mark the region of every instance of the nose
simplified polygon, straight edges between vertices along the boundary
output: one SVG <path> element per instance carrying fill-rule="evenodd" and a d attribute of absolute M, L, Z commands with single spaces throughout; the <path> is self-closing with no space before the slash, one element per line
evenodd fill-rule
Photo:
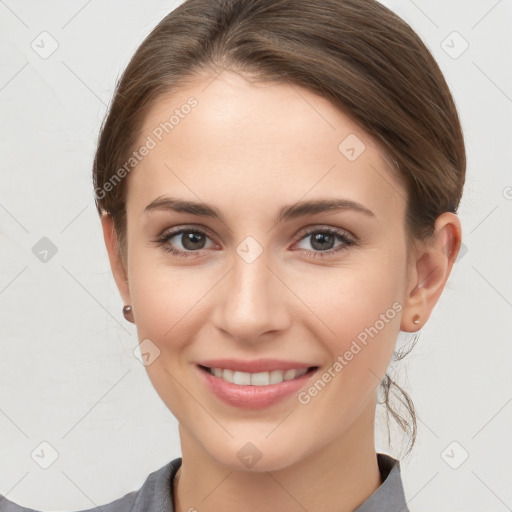
<path fill-rule="evenodd" d="M 235 253 L 233 260 L 233 266 L 217 288 L 213 316 L 213 322 L 216 328 L 240 342 L 251 343 L 257 342 L 268 338 L 265 334 L 274 336 L 280 332 L 284 331 L 290 326 L 292 319 L 289 302 L 290 296 L 283 278 L 275 269 L 271 267 L 268 260 L 263 254 L 250 264 Z"/>

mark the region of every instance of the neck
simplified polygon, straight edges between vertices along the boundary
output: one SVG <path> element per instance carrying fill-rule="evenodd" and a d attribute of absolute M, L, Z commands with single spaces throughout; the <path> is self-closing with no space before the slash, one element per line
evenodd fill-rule
<path fill-rule="evenodd" d="M 267 509 L 285 512 L 302 512 L 309 509 L 318 512 L 351 512 L 366 499 L 382 484 L 377 461 L 374 440 L 374 425 L 375 403 L 370 403 L 358 418 L 343 435 L 324 446 L 321 450 L 291 465 L 279 470 L 259 472 L 234 470 L 218 463 L 198 444 L 196 439 L 180 424 L 180 433 L 182 448 L 182 465 L 175 480 L 174 499 L 176 512 L 186 512 L 195 510 L 233 512 L 241 510 L 255 512 Z"/>

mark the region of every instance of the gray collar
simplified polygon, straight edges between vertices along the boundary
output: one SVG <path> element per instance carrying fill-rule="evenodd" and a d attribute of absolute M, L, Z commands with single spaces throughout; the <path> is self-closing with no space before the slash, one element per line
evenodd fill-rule
<path fill-rule="evenodd" d="M 123 497 L 108 504 L 79 512 L 174 512 L 172 493 L 172 486 L 173 480 L 182 462 L 182 458 L 177 458 L 149 475 L 139 490 L 130 492 Z M 383 482 L 380 487 L 359 506 L 354 512 L 410 512 L 406 502 L 401 478 L 399 461 L 385 454 L 377 453 L 379 468 Z M 12 502 L 0 495 L 0 512 L 37 512 L 32 509 L 24 508 Z"/>
<path fill-rule="evenodd" d="M 385 454 L 379 453 L 377 455 L 379 469 L 383 482 L 380 487 L 359 506 L 354 512 L 410 512 L 405 498 L 401 476 L 399 461 Z M 149 476 L 137 496 L 129 512 L 174 512 L 174 507 L 172 501 L 172 481 L 182 462 L 182 458 L 177 458 Z M 106 512 L 111 512 L 108 508 Z"/>
<path fill-rule="evenodd" d="M 405 498 L 401 476 L 399 461 L 386 454 L 378 453 L 377 455 L 379 468 L 383 482 L 380 487 L 361 504 L 354 512 L 410 512 Z"/>

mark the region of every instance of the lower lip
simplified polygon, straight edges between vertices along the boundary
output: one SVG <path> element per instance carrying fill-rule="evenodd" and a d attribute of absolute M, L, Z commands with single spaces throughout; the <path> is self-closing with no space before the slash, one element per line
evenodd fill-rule
<path fill-rule="evenodd" d="M 318 369 L 310 371 L 300 377 L 277 384 L 273 384 L 265 386 L 239 385 L 226 381 L 197 366 L 199 372 L 207 385 L 214 395 L 226 403 L 233 406 L 246 409 L 260 409 L 268 407 L 298 392 L 306 383 L 316 373 Z"/>

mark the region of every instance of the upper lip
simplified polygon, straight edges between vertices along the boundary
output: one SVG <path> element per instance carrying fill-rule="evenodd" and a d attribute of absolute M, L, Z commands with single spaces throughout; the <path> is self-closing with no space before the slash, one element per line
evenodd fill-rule
<path fill-rule="evenodd" d="M 295 361 L 285 361 L 266 358 L 254 360 L 244 360 L 229 358 L 222 359 L 214 359 L 202 361 L 197 364 L 211 368 L 219 368 L 251 373 L 265 372 L 279 370 L 284 370 L 308 368 L 315 366 L 311 364 Z"/>

